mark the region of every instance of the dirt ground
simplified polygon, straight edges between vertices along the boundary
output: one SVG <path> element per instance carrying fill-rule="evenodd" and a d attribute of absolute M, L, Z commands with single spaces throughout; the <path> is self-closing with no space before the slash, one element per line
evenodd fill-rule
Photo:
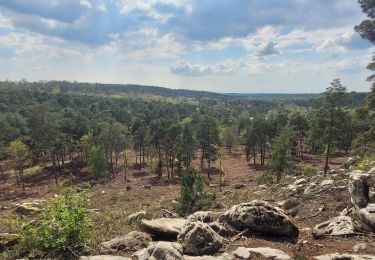
<path fill-rule="evenodd" d="M 146 210 L 151 217 L 157 217 L 162 208 L 172 210 L 173 201 L 179 194 L 179 179 L 168 180 L 164 177 L 159 181 L 152 172 L 151 167 L 147 166 L 140 172 L 132 166 L 128 172 L 129 182 L 124 182 L 124 173 L 120 172 L 116 178 L 106 183 L 98 184 L 90 190 L 91 195 L 91 209 L 94 222 L 94 236 L 97 243 L 122 235 L 132 230 L 138 229 L 137 225 L 127 225 L 126 220 L 128 215 L 141 210 Z M 225 251 L 235 250 L 238 246 L 255 247 L 266 247 L 277 248 L 298 259 L 309 259 L 313 256 L 337 252 L 342 253 L 354 253 L 353 247 L 359 243 L 367 243 L 367 248 L 358 252 L 358 254 L 375 254 L 375 235 L 340 237 L 328 237 L 317 240 L 312 237 L 311 232 L 314 226 L 339 214 L 343 207 L 350 207 L 349 193 L 346 189 L 328 189 L 317 196 L 312 198 L 307 197 L 299 198 L 303 202 L 300 210 L 301 214 L 291 217 L 300 230 L 299 242 L 289 242 L 275 237 L 271 238 L 252 234 L 248 234 L 233 242 L 226 244 Z M 219 191 L 218 183 L 219 177 L 213 172 L 211 180 L 207 179 L 205 170 L 201 173 L 207 185 L 206 190 L 217 194 L 217 200 L 222 207 L 213 211 L 223 211 L 236 204 L 254 199 L 262 199 L 274 204 L 290 196 L 279 186 L 259 187 L 258 178 L 262 175 L 263 167 L 246 162 L 242 146 L 237 146 L 230 151 L 223 149 L 224 159 L 221 164 L 224 171 L 222 191 L 231 190 L 227 195 Z M 4 220 L 12 217 L 13 211 L 12 203 L 16 203 L 28 198 L 47 199 L 53 196 L 64 186 L 76 186 L 81 183 L 89 180 L 88 168 L 76 169 L 67 167 L 64 171 L 64 177 L 60 177 L 60 188 L 55 187 L 54 179 L 49 170 L 41 168 L 37 173 L 31 174 L 26 178 L 26 191 L 24 195 L 16 185 L 15 178 L 9 177 L 6 181 L 0 180 L 0 233 L 11 231 Z M 303 165 L 309 164 L 321 170 L 323 166 L 322 158 L 309 155 Z M 339 168 L 341 164 L 347 160 L 349 156 L 341 155 L 333 158 L 331 164 L 332 169 Z M 237 190 L 231 186 L 239 183 L 247 184 L 245 188 Z M 289 177 L 284 179 L 285 185 L 293 183 L 293 179 Z M 152 188 L 144 188 L 150 184 Z M 197 159 L 193 164 L 198 165 Z M 322 206 L 324 210 L 318 211 Z"/>

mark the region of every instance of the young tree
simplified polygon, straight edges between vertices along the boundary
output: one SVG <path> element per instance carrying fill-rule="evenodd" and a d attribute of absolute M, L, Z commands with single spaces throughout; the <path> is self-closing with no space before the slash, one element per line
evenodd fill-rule
<path fill-rule="evenodd" d="M 20 139 L 16 139 L 16 140 L 10 142 L 8 150 L 9 150 L 9 154 L 12 161 L 12 165 L 17 177 L 17 183 L 20 183 L 22 187 L 22 190 L 25 191 L 24 181 L 23 178 L 23 174 L 24 166 L 29 155 L 29 150 L 27 146 Z"/>
<path fill-rule="evenodd" d="M 280 132 L 273 142 L 271 149 L 270 155 L 270 159 L 268 163 L 268 167 L 269 171 L 275 174 L 277 178 L 277 183 L 279 183 L 281 179 L 282 173 L 288 168 L 290 163 L 289 158 L 289 153 L 291 146 L 291 140 L 293 135 L 293 131 L 289 128 L 285 126 Z"/>
<path fill-rule="evenodd" d="M 92 175 L 93 173 L 94 178 L 98 180 L 99 178 L 103 177 L 105 172 L 107 168 L 107 161 L 106 156 L 104 150 L 100 147 L 96 146 L 92 146 L 89 152 L 89 165 L 91 169 Z"/>
<path fill-rule="evenodd" d="M 335 79 L 331 84 L 331 86 L 326 89 L 325 96 L 325 101 L 324 106 L 328 119 L 328 135 L 326 145 L 326 151 L 325 160 L 324 173 L 326 174 L 329 168 L 328 164 L 329 162 L 332 144 L 333 138 L 332 133 L 333 135 L 333 129 L 337 123 L 336 118 L 337 120 L 337 114 L 346 96 L 347 92 L 346 88 L 339 79 Z"/>
<path fill-rule="evenodd" d="M 216 159 L 217 149 L 219 145 L 219 133 L 217 123 L 215 119 L 211 117 L 207 116 L 205 116 L 201 121 L 198 128 L 198 134 L 197 132 L 200 147 L 201 151 L 201 165 L 203 168 L 203 159 L 207 159 L 209 169 L 211 166 L 211 162 Z"/>
<path fill-rule="evenodd" d="M 225 127 L 222 133 L 221 139 L 224 146 L 228 148 L 229 151 L 231 151 L 231 149 L 235 143 L 237 139 L 238 132 L 238 128 L 235 124 L 234 126 L 229 126 Z"/>
<path fill-rule="evenodd" d="M 79 141 L 79 145 L 81 150 L 81 159 L 83 162 L 83 158 L 85 162 L 88 162 L 88 155 L 90 150 L 93 145 L 94 147 L 94 141 L 93 134 L 91 133 L 89 133 L 82 136 Z"/>

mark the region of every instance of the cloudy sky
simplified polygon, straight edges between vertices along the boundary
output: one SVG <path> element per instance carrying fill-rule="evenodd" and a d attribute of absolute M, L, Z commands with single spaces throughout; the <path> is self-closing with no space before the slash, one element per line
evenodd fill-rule
<path fill-rule="evenodd" d="M 375 49 L 353 31 L 353 27 L 364 19 L 356 0 L 47 0 L 0 0 L 0 80 L 19 80 L 23 78 L 34 81 L 56 79 L 111 83 L 131 83 L 163 86 L 173 88 L 198 89 L 220 92 L 283 92 L 294 93 L 323 91 L 334 78 L 341 78 L 349 90 L 369 91 L 369 84 L 364 80 L 368 74 L 365 67 Z"/>

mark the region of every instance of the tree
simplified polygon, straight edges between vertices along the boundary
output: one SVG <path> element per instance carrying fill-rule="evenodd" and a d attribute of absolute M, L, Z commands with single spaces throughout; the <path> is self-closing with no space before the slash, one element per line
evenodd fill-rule
<path fill-rule="evenodd" d="M 79 141 L 79 145 L 81 149 L 81 157 L 82 161 L 84 159 L 86 163 L 88 160 L 88 158 L 89 152 L 92 146 L 94 146 L 94 141 L 93 134 L 91 133 L 89 133 L 82 136 Z"/>
<path fill-rule="evenodd" d="M 338 111 L 344 100 L 346 96 L 347 92 L 346 88 L 339 79 L 335 79 L 331 84 L 331 86 L 326 89 L 325 96 L 325 101 L 324 106 L 328 119 L 328 135 L 326 145 L 325 163 L 324 172 L 326 174 L 329 168 L 328 164 L 329 162 L 332 144 L 333 139 L 332 136 L 333 132 L 333 128 L 335 127 L 337 116 Z"/>
<path fill-rule="evenodd" d="M 89 152 L 89 165 L 91 169 L 91 171 L 95 179 L 98 179 L 104 176 L 104 174 L 107 168 L 107 161 L 106 156 L 104 150 L 100 147 L 96 146 L 92 146 Z"/>
<path fill-rule="evenodd" d="M 17 183 L 20 183 L 22 187 L 22 190 L 25 191 L 24 181 L 23 178 L 23 174 L 24 166 L 28 158 L 29 154 L 29 150 L 27 146 L 19 139 L 10 142 L 8 150 L 9 150 L 9 154 L 12 161 L 12 165 L 17 177 Z"/>
<path fill-rule="evenodd" d="M 201 167 L 203 167 L 203 159 L 207 159 L 209 169 L 211 166 L 211 161 L 215 160 L 216 155 L 218 150 L 217 149 L 219 145 L 219 133 L 217 123 L 215 119 L 208 116 L 202 118 L 198 127 L 198 132 L 197 134 L 201 151 Z"/>
<path fill-rule="evenodd" d="M 196 211 L 200 209 L 200 199 L 203 193 L 203 183 L 200 177 L 194 168 L 190 166 L 182 173 L 181 182 L 180 187 L 181 185 L 180 196 L 178 199 L 179 204 L 177 210 L 180 214 L 184 215 Z"/>
<path fill-rule="evenodd" d="M 222 140 L 222 144 L 229 149 L 229 152 L 235 143 L 237 139 L 238 129 L 238 127 L 234 125 L 235 126 L 229 126 L 225 127 L 222 133 L 221 140 Z"/>
<path fill-rule="evenodd" d="M 282 174 L 285 170 L 289 168 L 290 161 L 288 157 L 289 152 L 291 147 L 291 140 L 294 133 L 289 127 L 284 127 L 280 132 L 273 142 L 272 147 L 271 145 L 270 159 L 267 166 L 268 166 L 269 171 L 275 174 L 277 178 L 277 183 L 279 183 L 281 179 Z"/>

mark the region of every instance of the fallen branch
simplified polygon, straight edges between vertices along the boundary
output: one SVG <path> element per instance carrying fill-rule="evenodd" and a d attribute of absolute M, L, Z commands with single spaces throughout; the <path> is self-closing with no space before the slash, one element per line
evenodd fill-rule
<path fill-rule="evenodd" d="M 231 239 L 232 242 L 235 241 L 241 237 L 241 236 L 249 231 L 249 229 L 245 229 L 245 230 L 241 232 Z"/>

